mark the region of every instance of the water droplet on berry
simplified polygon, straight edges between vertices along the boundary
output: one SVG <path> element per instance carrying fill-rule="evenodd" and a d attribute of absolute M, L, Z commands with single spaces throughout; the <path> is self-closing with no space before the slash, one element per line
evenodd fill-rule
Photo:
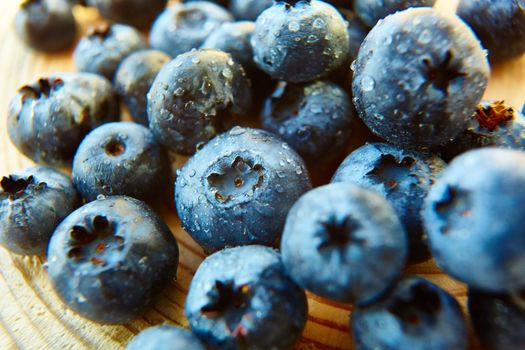
<path fill-rule="evenodd" d="M 291 21 L 288 26 L 289 31 L 291 32 L 295 32 L 299 31 L 300 27 L 299 23 L 298 23 L 295 21 Z"/>
<path fill-rule="evenodd" d="M 375 87 L 375 81 L 372 77 L 368 76 L 364 76 L 362 79 L 361 86 L 363 90 L 363 91 L 368 92 L 372 91 Z"/>

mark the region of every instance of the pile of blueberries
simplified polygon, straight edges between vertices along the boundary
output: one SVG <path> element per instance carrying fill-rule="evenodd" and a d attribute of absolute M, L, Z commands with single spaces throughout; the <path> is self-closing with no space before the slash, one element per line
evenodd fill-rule
<path fill-rule="evenodd" d="M 167 6 L 167 0 L 24 0 L 16 17 L 16 30 L 23 41 L 36 50 L 55 51 L 69 47 L 75 39 L 77 26 L 72 6 L 95 6 L 108 23 L 91 29 L 79 41 L 72 57 L 79 72 L 57 73 L 21 87 L 8 108 L 8 132 L 16 148 L 40 165 L 3 177 L 0 184 L 0 244 L 17 254 L 46 256 L 45 267 L 57 294 L 69 308 L 87 319 L 106 324 L 122 324 L 143 315 L 176 276 L 179 254 L 176 238 L 150 205 L 159 205 L 165 193 L 173 194 L 182 226 L 208 255 L 192 279 L 184 308 L 191 330 L 165 325 L 149 328 L 132 340 L 127 349 L 287 349 L 297 341 L 305 325 L 308 312 L 305 290 L 337 302 L 352 303 L 351 328 L 357 350 L 459 350 L 468 348 L 468 326 L 457 301 L 443 289 L 425 279 L 403 274 L 405 265 L 433 258 L 444 272 L 468 285 L 468 312 L 481 343 L 491 350 L 525 350 L 525 115 L 501 101 L 482 101 L 492 65 L 519 57 L 525 52 L 525 2 L 520 0 L 460 0 L 456 16 L 433 10 L 434 0 L 273 0 L 185 1 Z M 171 153 L 191 156 L 173 175 Z M 135 121 L 119 121 L 121 100 Z M 138 29 L 150 28 L 148 43 Z M 71 178 L 52 168 L 71 169 Z"/>

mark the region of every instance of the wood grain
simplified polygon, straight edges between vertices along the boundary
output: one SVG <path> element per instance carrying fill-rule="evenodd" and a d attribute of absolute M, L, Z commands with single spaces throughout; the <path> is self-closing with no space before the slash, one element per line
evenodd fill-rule
<path fill-rule="evenodd" d="M 192 275 L 204 256 L 203 252 L 180 227 L 180 223 L 173 209 L 169 208 L 160 211 L 179 241 L 181 252 L 181 261 L 176 282 L 172 283 L 152 310 L 142 317 L 123 326 L 103 326 L 85 320 L 72 313 L 58 300 L 48 280 L 40 257 L 22 257 L 13 255 L 0 247 L 0 349 L 119 349 L 124 347 L 132 336 L 146 327 L 164 322 L 187 326 L 183 313 L 184 298 Z M 13 171 L 32 165 L 31 161 L 21 155 L 10 142 L 6 130 L 6 117 L 9 100 L 20 86 L 49 73 L 74 70 L 71 59 L 71 52 L 49 55 L 34 52 L 23 46 L 17 39 L 13 30 L 13 22 L 17 1 L 11 0 L 1 0 L 0 8 L 0 175 L 6 175 Z M 309 316 L 307 326 L 296 349 L 352 349 L 352 342 L 348 329 L 348 317 L 352 307 L 328 301 L 313 295 L 309 295 Z M 520 109 L 525 97 L 525 61 L 522 57 L 503 66 L 494 67 L 493 74 L 486 93 L 486 98 L 503 99 Z M 422 275 L 443 287 L 457 297 L 461 304 L 465 305 L 465 289 L 463 285 L 442 274 L 431 261 L 408 268 L 408 272 Z M 82 24 L 82 28 L 99 20 L 96 11 L 77 9 L 75 14 Z M 445 11 L 453 11 L 453 1 L 442 0 L 439 5 Z M 471 349 L 479 348 L 473 340 Z M 184 160 L 179 157 L 178 166 Z"/>

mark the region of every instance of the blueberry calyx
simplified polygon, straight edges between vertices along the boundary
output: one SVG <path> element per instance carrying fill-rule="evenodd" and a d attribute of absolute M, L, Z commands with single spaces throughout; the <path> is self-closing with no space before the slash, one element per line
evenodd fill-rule
<path fill-rule="evenodd" d="M 116 157 L 124 153 L 126 149 L 126 145 L 120 140 L 116 139 L 112 139 L 106 144 L 105 149 L 105 151 L 107 155 L 114 157 Z"/>
<path fill-rule="evenodd" d="M 112 247 L 121 250 L 124 243 L 124 238 L 120 236 L 115 235 L 115 225 L 104 216 L 95 216 L 92 221 L 90 229 L 79 225 L 74 225 L 70 231 L 70 236 L 72 243 L 71 248 L 68 252 L 68 257 L 77 261 L 83 261 L 87 260 L 87 255 L 91 255 L 90 262 L 94 265 L 103 266 L 107 265 L 107 261 L 104 257 L 107 250 Z"/>
<path fill-rule="evenodd" d="M 179 28 L 196 29 L 200 28 L 206 19 L 206 13 L 196 8 L 188 8 L 179 10 L 176 14 L 176 22 Z"/>
<path fill-rule="evenodd" d="M 111 33 L 111 29 L 110 25 L 106 24 L 102 24 L 97 26 L 88 28 L 86 35 L 91 38 L 92 37 L 99 37 L 100 39 L 104 39 L 108 37 Z"/>
<path fill-rule="evenodd" d="M 453 53 L 449 49 L 446 53 L 445 57 L 440 63 L 436 65 L 432 64 L 431 60 L 428 58 L 423 59 L 423 63 L 425 64 L 426 68 L 426 72 L 428 83 L 433 85 L 437 89 L 443 92 L 448 97 L 448 87 L 452 81 L 458 78 L 464 77 L 467 74 L 460 72 L 458 68 L 454 66 L 452 61 L 453 57 Z"/>
<path fill-rule="evenodd" d="M 361 246 L 366 244 L 366 239 L 355 237 L 355 233 L 361 226 L 358 222 L 348 215 L 342 222 L 335 219 L 335 218 L 327 222 L 321 223 L 325 230 L 321 232 L 321 242 L 318 247 L 319 251 L 337 249 L 343 249 L 350 243 L 356 244 Z"/>
<path fill-rule="evenodd" d="M 264 171 L 263 166 L 238 155 L 228 167 L 221 169 L 221 172 L 213 172 L 207 176 L 207 181 L 214 196 L 217 201 L 223 203 L 231 201 L 254 191 L 262 185 L 264 178 Z"/>
<path fill-rule="evenodd" d="M 215 280 L 215 286 L 208 294 L 210 302 L 202 307 L 201 310 L 202 314 L 206 317 L 211 318 L 223 317 L 228 327 L 236 337 L 246 335 L 246 329 L 241 325 L 241 321 L 244 315 L 244 310 L 248 302 L 251 295 L 251 287 L 247 284 L 236 286 L 232 280 L 224 281 Z"/>
<path fill-rule="evenodd" d="M 481 127 L 486 129 L 489 131 L 493 131 L 500 125 L 513 119 L 514 117 L 514 108 L 506 106 L 504 100 L 499 100 L 490 104 L 486 107 L 480 104 L 474 116 L 477 121 Z"/>
<path fill-rule="evenodd" d="M 410 326 L 414 326 L 420 323 L 423 319 L 427 320 L 429 324 L 435 324 L 437 315 L 441 307 L 441 301 L 437 292 L 428 286 L 422 283 L 417 284 L 412 286 L 410 290 L 410 297 L 406 300 L 397 296 L 392 304 L 388 309 L 389 312 L 397 318 L 402 321 L 403 328 Z"/>
<path fill-rule="evenodd" d="M 23 194 L 30 185 L 34 184 L 34 177 L 30 176 L 26 178 L 16 178 L 12 176 L 7 177 L 3 177 L 0 183 L 1 188 L 2 186 L 3 193 L 7 193 L 10 197 L 14 197 Z"/>
<path fill-rule="evenodd" d="M 372 176 L 377 177 L 380 182 L 386 184 L 391 189 L 395 188 L 399 183 L 401 181 L 408 176 L 414 175 L 411 172 L 411 168 L 416 164 L 416 160 L 414 158 L 406 156 L 399 160 L 391 154 L 383 154 L 375 167 L 366 174 Z"/>
<path fill-rule="evenodd" d="M 37 81 L 37 86 L 26 85 L 19 89 L 19 93 L 23 94 L 23 99 L 28 97 L 35 98 L 45 97 L 49 97 L 52 91 L 56 91 L 57 90 L 64 85 L 63 79 L 57 78 L 52 81 L 46 78 L 42 78 Z"/>

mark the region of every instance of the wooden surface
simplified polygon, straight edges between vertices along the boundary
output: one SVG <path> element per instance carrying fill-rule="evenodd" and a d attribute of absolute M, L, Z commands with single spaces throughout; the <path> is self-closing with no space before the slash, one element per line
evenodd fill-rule
<path fill-rule="evenodd" d="M 201 250 L 181 228 L 173 207 L 161 212 L 178 239 L 181 250 L 181 260 L 176 281 L 170 285 L 154 308 L 143 317 L 123 326 L 102 326 L 85 320 L 69 311 L 57 298 L 51 287 L 42 264 L 44 258 L 15 256 L 0 247 L 0 349 L 119 349 L 125 346 L 132 336 L 146 327 L 164 322 L 168 322 L 184 326 L 188 325 L 183 316 L 184 299 L 191 277 L 204 256 Z M 17 39 L 13 31 L 13 22 L 17 0 L 0 0 L 0 177 L 13 171 L 32 165 L 31 161 L 22 156 L 11 143 L 6 132 L 6 119 L 8 102 L 20 86 L 47 74 L 59 71 L 74 71 L 69 52 L 53 55 L 45 55 L 33 52 L 22 45 Z M 352 349 L 352 342 L 348 328 L 348 318 L 351 306 L 341 305 L 309 295 L 309 316 L 307 326 L 296 349 Z M 503 99 L 520 110 L 525 98 L 525 59 L 520 59 L 495 68 L 485 97 L 493 99 Z M 440 273 L 431 261 L 418 265 L 409 267 L 408 271 L 425 277 L 440 285 L 457 297 L 461 304 L 465 305 L 465 289 L 463 285 Z M 95 11 L 77 9 L 75 14 L 82 22 L 83 27 L 98 20 Z M 445 10 L 450 10 L 452 0 L 445 0 L 440 3 Z M 478 349 L 473 340 L 471 348 Z"/>

